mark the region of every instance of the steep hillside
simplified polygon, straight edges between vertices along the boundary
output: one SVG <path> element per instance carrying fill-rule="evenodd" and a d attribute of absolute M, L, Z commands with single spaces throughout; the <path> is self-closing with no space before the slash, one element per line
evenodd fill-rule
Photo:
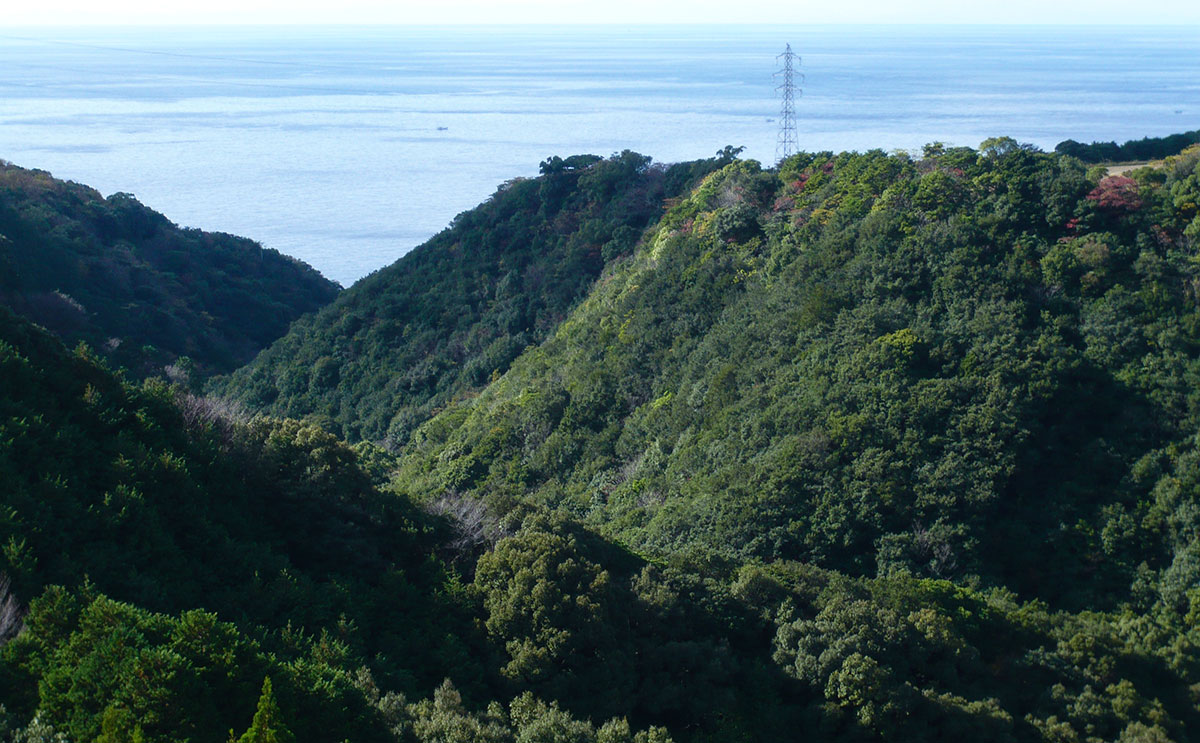
<path fill-rule="evenodd" d="M 798 155 L 771 173 L 748 161 L 728 165 L 669 213 L 629 260 L 614 265 L 575 313 L 478 397 L 455 405 L 418 429 L 405 453 L 398 487 L 418 498 L 441 492 L 471 493 L 501 512 L 519 500 L 551 505 L 650 555 L 698 552 L 732 559 L 794 559 L 859 576 L 896 571 L 1011 588 L 1070 608 L 1148 601 L 1150 586 L 1172 578 L 1191 546 L 1189 498 L 1177 493 L 1175 468 L 1189 462 L 1197 429 L 1200 334 L 1196 150 L 1159 170 L 1099 181 L 1073 159 L 1037 153 L 1000 139 L 982 149 L 931 150 L 921 161 L 882 153 Z"/>
<path fill-rule="evenodd" d="M 475 628 L 481 611 L 448 565 L 434 555 L 451 534 L 447 525 L 413 508 L 408 500 L 379 492 L 354 451 L 324 431 L 292 421 L 261 419 L 240 423 L 205 401 L 155 382 L 132 388 L 83 350 L 70 353 L 46 332 L 0 307 L 0 731 L 24 728 L 17 740 L 57 740 L 152 741 L 220 740 L 261 722 L 255 708 L 302 740 L 390 741 L 415 727 L 420 741 L 444 740 L 445 728 L 473 723 L 451 678 L 474 695 L 505 694 L 512 711 L 489 711 L 488 726 L 498 737 L 536 726 L 567 725 L 581 741 L 595 741 L 594 727 L 501 682 L 488 637 Z M 634 743 L 628 728 L 613 722 L 605 741 Z M 398 692 L 430 696 L 434 698 L 409 704 Z"/>
<path fill-rule="evenodd" d="M 338 287 L 304 264 L 241 237 L 179 228 L 126 193 L 106 198 L 86 186 L 54 179 L 45 171 L 27 170 L 0 160 L 0 302 L 52 330 L 69 343 L 84 341 L 115 363 L 140 376 L 157 374 L 184 355 L 191 361 L 174 367 L 176 373 L 193 372 L 197 378 L 239 367 L 283 333 L 294 319 L 333 300 Z"/>
<path fill-rule="evenodd" d="M 629 151 L 605 160 L 592 156 L 550 159 L 542 164 L 542 178 L 508 182 L 482 206 L 457 216 L 451 227 L 394 263 L 357 283 L 322 311 L 301 321 L 283 338 L 214 389 L 256 410 L 312 420 L 353 440 L 366 439 L 396 447 L 404 442 L 413 428 L 453 400 L 470 395 L 503 372 L 526 347 L 540 342 L 587 291 L 605 263 L 630 252 L 646 226 L 661 216 L 663 200 L 733 156 L 729 151 L 713 160 L 664 168 L 650 165 L 650 159 Z"/>
<path fill-rule="evenodd" d="M 70 353 L 49 335 L 0 309 L 0 496 L 4 509 L 0 594 L 0 726 L 15 740 L 181 741 L 224 740 L 244 730 L 240 740 L 523 743 L 653 743 L 779 739 L 1036 741 L 1078 739 L 1184 741 L 1199 722 L 1190 690 L 1200 678 L 1192 590 L 1145 612 L 1058 614 L 1001 590 L 983 591 L 899 572 L 859 580 L 801 563 L 744 564 L 710 557 L 647 563 L 566 519 L 521 505 L 496 522 L 461 500 L 442 501 L 449 523 L 421 514 L 405 498 L 379 493 L 353 451 L 317 428 L 287 421 L 239 422 L 158 381 L 133 389 L 85 353 Z M 1192 490 L 1195 465 L 1180 468 L 1179 486 Z"/>
<path fill-rule="evenodd" d="M 231 418 L 220 405 L 157 381 L 131 387 L 82 348 L 73 353 L 23 320 L 0 309 L 0 573 L 0 723 L 14 740 L 155 741 L 252 740 L 530 743 L 704 743 L 764 741 L 1190 741 L 1200 727 L 1200 397 L 1199 150 L 1128 177 L 1105 178 L 1074 160 L 994 139 L 977 150 L 932 148 L 920 159 L 882 153 L 797 155 L 774 172 L 730 157 L 657 220 L 648 205 L 644 239 L 618 243 L 594 280 L 573 273 L 532 283 L 537 290 L 453 308 L 417 291 L 434 278 L 483 291 L 517 260 L 531 281 L 591 244 L 585 230 L 545 233 L 543 196 L 568 186 L 580 214 L 620 219 L 601 194 L 648 204 L 718 161 L 657 173 L 629 153 L 606 163 L 548 160 L 543 179 L 513 184 L 437 241 L 388 272 L 408 277 L 405 293 L 371 281 L 344 310 L 351 327 L 383 326 L 390 310 L 407 319 L 383 335 L 335 333 L 333 308 L 318 316 L 328 331 L 301 337 L 347 344 L 298 388 L 359 401 L 398 436 L 415 425 L 398 457 L 365 442 L 351 448 L 310 422 Z M 470 361 L 456 346 L 486 331 L 499 307 L 530 307 L 543 339 L 482 379 L 457 376 L 419 397 L 369 397 L 342 375 L 342 360 Z M 300 375 L 309 361 L 279 358 L 260 373 Z M 557 251 L 526 256 L 523 237 L 542 234 Z M 521 237 L 467 261 L 465 247 L 490 245 L 494 235 Z M 432 319 L 401 303 L 410 295 L 439 311 Z M 406 331 L 427 344 L 391 350 Z M 612 173 L 612 191 L 588 191 Z"/>

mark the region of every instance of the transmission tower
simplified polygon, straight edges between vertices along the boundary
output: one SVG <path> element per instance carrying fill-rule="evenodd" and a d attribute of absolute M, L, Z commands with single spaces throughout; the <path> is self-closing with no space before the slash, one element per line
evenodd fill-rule
<path fill-rule="evenodd" d="M 798 151 L 798 144 L 796 130 L 794 98 L 801 94 L 801 90 L 796 87 L 796 80 L 803 82 L 803 75 L 794 71 L 799 66 L 800 58 L 792 51 L 789 43 L 786 47 L 785 52 L 777 56 L 777 61 L 782 60 L 782 68 L 773 74 L 775 78 L 782 78 L 782 83 L 776 87 L 782 99 L 779 130 L 776 153 L 777 161 L 781 161 Z"/>

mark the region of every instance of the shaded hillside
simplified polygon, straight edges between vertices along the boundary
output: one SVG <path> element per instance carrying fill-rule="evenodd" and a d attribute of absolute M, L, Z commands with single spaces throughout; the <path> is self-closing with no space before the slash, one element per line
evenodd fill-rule
<path fill-rule="evenodd" d="M 581 741 L 595 741 L 594 727 L 499 681 L 488 639 L 475 628 L 479 608 L 445 563 L 433 555 L 449 534 L 447 525 L 414 509 L 406 499 L 378 492 L 355 452 L 326 432 L 294 421 L 263 419 L 240 423 L 207 402 L 156 381 L 133 388 L 84 351 L 69 352 L 52 336 L 0 307 L 0 575 L 0 727 L 7 733 L 30 722 L 24 740 L 56 730 L 71 740 L 225 740 L 230 729 L 245 730 L 256 709 L 271 700 L 297 740 L 392 741 L 401 730 L 421 729 L 420 740 L 440 740 L 457 715 L 470 719 L 449 677 L 473 694 L 504 693 L 513 706 L 491 722 L 497 735 L 539 725 L 568 724 Z M 608 741 L 633 743 L 631 732 L 617 725 Z M 274 692 L 260 692 L 265 677 L 274 680 Z M 30 597 L 28 617 L 15 614 Z M 415 694 L 411 706 L 397 692 Z"/>
<path fill-rule="evenodd" d="M 267 419 L 239 422 L 218 406 L 156 381 L 136 388 L 118 378 L 84 348 L 69 353 L 56 339 L 0 307 L 0 442 L 0 469 L 4 514 L 0 527 L 0 544 L 7 544 L 0 567 L 19 597 L 36 596 L 47 584 L 78 585 L 86 575 L 91 589 L 159 612 L 204 608 L 230 619 L 271 626 L 288 622 L 313 631 L 340 613 L 369 629 L 376 606 L 360 598 L 387 581 L 420 581 L 425 557 L 434 546 L 424 516 L 405 500 L 378 493 L 353 450 L 329 434 L 297 422 Z"/>
<path fill-rule="evenodd" d="M 52 330 L 69 343 L 84 341 L 115 363 L 140 376 L 156 374 L 185 355 L 199 376 L 229 371 L 251 359 L 260 349 L 283 334 L 294 319 L 333 300 L 338 287 L 303 263 L 240 237 L 179 228 L 126 193 L 105 198 L 93 189 L 0 161 L 0 302 Z"/>
<path fill-rule="evenodd" d="M 1193 496 L 1163 495 L 1199 427 L 1200 317 L 1196 261 L 1200 154 L 1194 151 L 1160 170 L 1093 182 L 1077 160 L 1034 152 L 1000 139 L 977 151 L 932 149 L 921 161 L 882 153 L 797 155 L 773 173 L 747 161 L 728 165 L 668 213 L 631 258 L 607 270 L 592 294 L 541 346 L 528 352 L 477 398 L 457 404 L 418 429 L 405 453 L 397 485 L 418 498 L 446 491 L 472 494 L 502 512 L 516 502 L 534 502 L 562 510 L 641 551 L 662 556 L 694 551 L 727 559 L 798 560 L 860 576 L 897 571 L 1012 588 L 1068 607 L 1108 606 L 1137 597 L 1153 576 L 1166 577 L 1190 540 L 1171 531 Z"/>
<path fill-rule="evenodd" d="M 732 156 L 728 151 L 717 159 L 667 168 L 650 165 L 650 159 L 629 151 L 605 160 L 589 155 L 543 162 L 541 178 L 508 182 L 482 206 L 459 215 L 448 229 L 391 265 L 358 282 L 315 316 L 305 318 L 249 365 L 214 387 L 254 410 L 294 417 L 307 417 L 353 440 L 364 439 L 400 446 L 414 427 L 451 401 L 468 396 L 502 373 L 526 347 L 540 342 L 587 291 L 606 263 L 631 251 L 645 227 L 659 217 L 665 199 Z"/>
<path fill-rule="evenodd" d="M 1130 176 L 1093 181 L 1078 161 L 995 140 L 976 150 L 931 148 L 921 160 L 881 153 L 796 155 L 776 171 L 731 161 L 668 210 L 644 240 L 608 262 L 586 297 L 477 395 L 453 402 L 417 428 L 398 459 L 367 443 L 352 448 L 309 422 L 231 419 L 220 406 L 154 380 L 134 388 L 83 349 L 70 353 L 47 333 L 0 309 L 0 569 L 13 583 L 0 586 L 0 726 L 16 740 L 180 741 L 249 740 L 530 743 L 707 743 L 794 739 L 840 741 L 1191 741 L 1200 727 L 1200 448 L 1197 444 L 1197 249 L 1200 152 Z M 435 340 L 466 330 L 427 327 Z"/>
<path fill-rule="evenodd" d="M 648 563 L 559 516 L 521 505 L 501 521 L 475 521 L 465 501 L 444 501 L 449 522 L 422 515 L 405 498 L 378 492 L 351 449 L 314 427 L 287 421 L 237 422 L 195 398 L 154 381 L 137 389 L 115 378 L 86 353 L 69 353 L 51 336 L 0 309 L 0 496 L 4 509 L 0 568 L 15 580 L 0 589 L 0 723 L 19 740 L 175 741 L 224 739 L 246 730 L 245 740 L 522 743 L 653 743 L 779 739 L 1029 741 L 1078 739 L 1183 741 L 1199 721 L 1188 688 L 1199 680 L 1192 593 L 1150 602 L 1145 612 L 1058 614 L 1002 590 L 984 591 L 901 573 L 861 580 L 789 560 L 743 564 L 708 557 Z M 1200 469 L 1180 461 L 1178 485 L 1190 491 Z M 23 623 L 12 611 L 32 595 Z"/>

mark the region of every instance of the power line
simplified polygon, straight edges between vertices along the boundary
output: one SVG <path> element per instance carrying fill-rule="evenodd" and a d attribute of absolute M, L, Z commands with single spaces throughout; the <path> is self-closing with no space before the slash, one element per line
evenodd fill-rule
<path fill-rule="evenodd" d="M 793 69 L 799 66 L 800 58 L 792 51 L 789 43 L 783 53 L 777 56 L 777 62 L 782 59 L 782 68 L 774 73 L 775 78 L 782 77 L 782 84 L 776 87 L 782 98 L 779 131 L 776 152 L 777 163 L 798 152 L 794 99 L 803 92 L 796 85 L 796 78 L 803 82 L 804 76 Z"/>

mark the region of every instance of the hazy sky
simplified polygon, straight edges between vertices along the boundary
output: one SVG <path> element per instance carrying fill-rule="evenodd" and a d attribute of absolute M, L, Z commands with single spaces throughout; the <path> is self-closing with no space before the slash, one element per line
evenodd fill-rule
<path fill-rule="evenodd" d="M 1001 23 L 1200 24 L 1200 2 L 1193 0 L 1013 0 L 981 2 L 977 0 L 841 0 L 837 2 L 802 0 L 587 0 L 215 0 L 35 0 L 31 2 L 10 2 L 0 18 L 0 26 L 83 24 L 310 24 L 607 23 L 741 23 L 764 24 L 868 23 Z"/>

